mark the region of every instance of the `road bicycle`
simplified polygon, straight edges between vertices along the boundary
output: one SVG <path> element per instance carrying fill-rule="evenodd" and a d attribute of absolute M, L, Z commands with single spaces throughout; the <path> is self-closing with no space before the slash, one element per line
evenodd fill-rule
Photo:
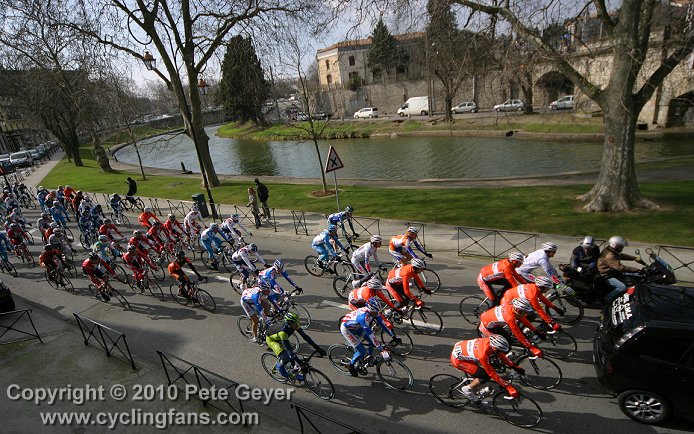
<path fill-rule="evenodd" d="M 491 358 L 491 364 L 499 374 L 504 375 L 508 374 L 512 380 L 518 379 L 525 384 L 533 388 L 540 390 L 549 390 L 554 388 L 560 384 L 563 378 L 563 374 L 560 367 L 546 355 L 541 358 L 533 355 L 528 349 L 524 348 L 507 353 L 507 357 L 517 365 L 524 369 L 525 373 L 522 375 L 509 368 L 496 357 Z"/>
<path fill-rule="evenodd" d="M 558 359 L 569 359 L 577 352 L 577 341 L 571 334 L 562 328 L 556 331 L 551 330 L 546 323 L 542 322 L 535 326 L 547 338 L 543 341 L 537 334 L 530 337 L 531 341 L 541 347 L 546 356 Z"/>
<path fill-rule="evenodd" d="M 564 312 L 558 313 L 549 307 L 545 307 L 545 311 L 549 314 L 552 319 L 561 324 L 573 325 L 579 323 L 582 319 L 584 315 L 584 309 L 580 301 L 574 296 L 575 292 L 570 287 L 563 285 L 555 285 L 546 295 L 555 307 L 561 308 Z"/>
<path fill-rule="evenodd" d="M 543 420 L 543 413 L 538 403 L 519 391 L 519 398 L 513 398 L 507 395 L 505 390 L 500 384 L 496 390 L 489 389 L 490 395 L 480 397 L 483 399 L 492 395 L 492 405 L 496 414 L 510 424 L 525 428 L 531 428 L 536 426 Z M 461 408 L 471 405 L 472 401 L 462 392 L 462 388 L 472 382 L 473 378 L 466 375 L 462 378 L 447 374 L 437 374 L 429 379 L 429 388 L 433 396 L 440 402 L 445 405 L 456 408 Z M 477 407 L 483 407 L 482 399 Z"/>
<path fill-rule="evenodd" d="M 70 293 L 75 294 L 75 289 L 70 279 L 66 273 L 66 269 L 61 266 L 56 266 L 52 268 L 46 268 L 44 273 L 44 277 L 51 287 L 58 289 L 62 288 L 63 289 Z"/>
<path fill-rule="evenodd" d="M 74 234 L 68 226 L 60 221 L 57 221 L 58 225 L 62 228 L 63 232 L 67 239 L 69 243 L 73 243 L 75 240 Z"/>
<path fill-rule="evenodd" d="M 405 320 L 409 321 L 413 328 L 421 334 L 430 335 L 436 335 L 443 330 L 443 321 L 441 315 L 431 308 L 427 306 L 418 306 L 409 299 L 408 304 L 404 307 L 400 309 L 403 313 L 402 314 L 389 308 L 384 309 L 383 313 L 389 321 L 394 324 L 402 324 Z M 393 303 L 397 305 L 397 301 L 388 290 L 388 295 Z M 427 297 L 430 294 L 421 293 L 420 299 Z M 405 299 L 404 295 L 400 295 Z"/>
<path fill-rule="evenodd" d="M 431 269 L 432 268 L 425 267 L 418 275 L 422 281 L 426 290 L 433 294 L 439 290 L 441 286 L 441 282 L 438 273 Z M 397 262 L 394 262 L 392 267 L 389 270 L 385 268 L 383 272 L 379 268 L 379 276 L 384 282 L 389 272 L 401 266 L 401 264 Z M 426 261 L 423 260 L 426 266 Z M 421 290 L 423 288 L 417 288 Z"/>
<path fill-rule="evenodd" d="M 384 281 L 384 276 L 387 276 L 388 269 L 384 265 L 379 265 L 378 271 L 365 275 L 357 272 L 352 264 L 352 266 L 349 272 L 346 276 L 337 276 L 333 278 L 333 289 L 338 296 L 339 297 L 344 300 L 348 300 L 349 294 L 352 289 L 356 289 L 353 283 L 356 281 L 365 282 L 375 275 L 379 275 L 379 280 Z"/>
<path fill-rule="evenodd" d="M 207 269 L 215 271 L 220 271 L 220 265 L 225 270 L 230 273 L 237 269 L 232 259 L 232 255 L 234 252 L 231 246 L 226 245 L 216 249 L 212 259 L 210 259 L 206 250 L 201 255 L 201 260 Z M 215 267 L 214 263 L 218 264 Z"/>
<path fill-rule="evenodd" d="M 300 292 L 296 289 L 291 292 L 286 293 L 281 297 L 277 303 L 280 310 L 274 313 L 278 320 L 283 320 L 284 316 L 289 312 L 292 312 L 299 316 L 301 323 L 301 328 L 305 330 L 309 328 L 311 323 L 311 317 L 308 309 L 301 304 L 294 301 L 292 298 Z"/>
<path fill-rule="evenodd" d="M 395 337 L 401 339 L 399 343 L 395 341 L 395 338 L 390 336 L 385 329 L 381 328 L 379 323 L 375 318 L 371 321 L 370 326 L 374 333 L 379 333 L 380 329 L 380 341 L 386 345 L 393 354 L 403 357 L 411 354 L 414 349 L 414 343 L 409 333 L 403 328 L 391 324 L 391 330 Z M 338 319 L 338 329 L 339 329 L 345 316 L 343 316 Z"/>
<path fill-rule="evenodd" d="M 9 274 L 10 275 L 14 277 L 17 277 L 18 275 L 17 271 L 13 264 L 9 260 L 1 259 L 0 260 L 0 272 Z"/>
<path fill-rule="evenodd" d="M 230 274 L 229 281 L 231 286 L 238 295 L 242 295 L 243 291 L 247 288 L 256 286 L 258 281 L 256 273 L 247 270 L 248 276 L 244 283 L 244 277 L 243 273 L 239 271 L 235 271 Z"/>
<path fill-rule="evenodd" d="M 342 276 L 347 276 L 352 271 L 353 267 L 350 261 L 344 259 L 339 255 L 330 257 L 327 261 L 323 261 L 321 266 L 316 255 L 307 255 L 304 261 L 305 267 L 309 274 L 318 277 L 323 276 L 326 271 L 331 275 Z"/>
<path fill-rule="evenodd" d="M 206 291 L 199 287 L 199 281 L 195 281 L 189 280 L 186 284 L 176 283 L 170 285 L 170 292 L 175 301 L 180 304 L 185 306 L 191 303 L 194 305 L 196 304 L 205 310 L 210 312 L 214 312 L 216 308 L 216 304 L 214 298 Z M 202 278 L 207 282 L 207 277 Z M 180 291 L 182 295 L 178 295 Z"/>
<path fill-rule="evenodd" d="M 143 212 L 145 207 L 144 203 L 141 198 L 133 196 L 125 196 L 125 198 L 121 198 L 121 205 L 122 209 L 126 211 L 130 211 L 134 209 Z"/>
<path fill-rule="evenodd" d="M 376 367 L 376 373 L 381 382 L 388 388 L 399 390 L 406 390 L 412 387 L 414 383 L 414 379 L 411 371 L 403 362 L 393 359 L 385 360 L 381 354 L 367 355 L 360 359 L 355 366 L 358 373 L 363 376 L 368 375 L 368 368 L 372 367 Z M 335 368 L 343 375 L 350 375 L 349 366 L 355 351 L 353 347 L 342 344 L 336 344 L 329 347 L 328 352 L 328 357 Z M 369 342 L 365 343 L 372 349 L 374 348 Z M 384 349 L 389 349 L 385 345 Z"/>
<path fill-rule="evenodd" d="M 156 252 L 154 249 L 150 249 L 148 253 L 150 260 L 154 265 L 153 267 L 148 261 L 145 265 L 148 269 L 148 273 L 155 279 L 161 282 L 165 280 L 167 272 L 169 261 L 167 255 L 165 251 L 160 252 Z"/>
<path fill-rule="evenodd" d="M 113 222 L 115 224 L 119 226 L 124 226 L 130 229 L 131 225 L 130 219 L 124 214 L 124 210 L 122 207 L 118 207 L 117 209 L 110 213 L 110 218 Z"/>
<path fill-rule="evenodd" d="M 237 317 L 237 327 L 240 333 L 249 340 L 253 339 L 253 320 L 245 314 Z M 266 324 L 260 315 L 258 315 L 257 342 L 260 346 L 266 343 L 265 337 L 269 327 L 279 321 L 277 317 L 267 317 L 270 323 Z M 296 334 L 292 334 L 289 338 L 290 345 L 293 351 L 297 352 L 300 346 L 300 342 Z"/>
<path fill-rule="evenodd" d="M 276 365 L 280 358 L 273 353 L 264 353 L 261 357 L 261 364 L 268 375 L 276 381 L 299 386 L 304 386 L 310 391 L 318 397 L 325 400 L 329 400 L 333 398 L 335 393 L 335 388 L 331 381 L 323 372 L 311 366 L 310 359 L 319 352 L 315 350 L 311 355 L 302 357 L 297 360 L 293 366 L 286 366 L 289 378 L 282 376 L 277 370 Z M 302 379 L 296 376 L 301 373 Z"/>
<path fill-rule="evenodd" d="M 85 231 L 81 231 L 80 236 L 80 243 L 84 249 L 88 251 L 91 250 L 92 246 L 98 239 L 98 233 L 96 228 L 92 227 Z"/>
<path fill-rule="evenodd" d="M 123 309 L 130 309 L 130 304 L 124 295 L 119 291 L 114 288 L 109 282 L 107 276 L 99 289 L 92 283 L 89 284 L 88 287 L 93 296 L 94 296 L 99 300 L 105 303 L 115 299 L 118 303 Z"/>
<path fill-rule="evenodd" d="M 29 194 L 25 193 L 20 195 L 18 199 L 19 199 L 20 204 L 23 209 L 33 209 L 33 210 L 37 209 L 37 205 L 33 199 Z"/>
<path fill-rule="evenodd" d="M 140 294 L 144 294 L 145 290 L 148 290 L 151 295 L 152 296 L 161 300 L 161 301 L 165 301 L 166 297 L 160 285 L 155 281 L 157 280 L 152 279 L 148 273 L 145 273 L 142 280 L 141 287 L 138 287 L 134 277 L 131 279 L 129 284 L 132 289 Z"/>
<path fill-rule="evenodd" d="M 36 264 L 35 260 L 28 248 L 24 243 L 19 243 L 21 244 L 16 245 L 14 249 L 15 255 L 24 263 L 29 263 L 33 268 Z"/>

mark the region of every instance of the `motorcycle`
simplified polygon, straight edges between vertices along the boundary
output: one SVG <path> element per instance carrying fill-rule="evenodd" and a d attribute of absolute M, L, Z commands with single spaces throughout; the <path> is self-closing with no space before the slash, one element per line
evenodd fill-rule
<path fill-rule="evenodd" d="M 606 294 L 612 290 L 603 277 L 597 274 L 589 275 L 582 274 L 564 264 L 559 266 L 565 274 L 566 285 L 573 289 L 579 299 L 586 304 L 601 304 Z M 645 250 L 651 263 L 648 263 L 642 260 L 637 262 L 644 266 L 638 273 L 623 273 L 623 280 L 628 287 L 645 283 L 668 284 L 668 285 L 676 283 L 677 279 L 671 266 L 654 252 L 650 247 Z M 640 257 L 640 249 L 635 249 L 635 255 Z"/>

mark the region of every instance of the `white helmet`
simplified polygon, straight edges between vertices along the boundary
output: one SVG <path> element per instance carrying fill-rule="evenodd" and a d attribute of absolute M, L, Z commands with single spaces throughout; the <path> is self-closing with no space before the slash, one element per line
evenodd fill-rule
<path fill-rule="evenodd" d="M 546 242 L 541 245 L 542 250 L 553 252 L 556 252 L 557 249 L 557 245 L 554 243 L 550 242 Z"/>
<path fill-rule="evenodd" d="M 413 258 L 410 262 L 413 267 L 413 268 L 417 268 L 422 269 L 426 266 L 423 260 L 417 258 Z"/>
<path fill-rule="evenodd" d="M 591 236 L 586 236 L 583 238 L 582 245 L 582 246 L 587 247 L 594 246 L 594 238 Z"/>
<path fill-rule="evenodd" d="M 533 310 L 532 306 L 528 300 L 523 298 L 514 298 L 511 303 L 514 309 L 518 311 L 525 312 L 532 312 Z"/>
<path fill-rule="evenodd" d="M 373 277 L 366 282 L 366 286 L 372 289 L 380 289 L 383 287 L 381 282 L 377 277 Z"/>
<path fill-rule="evenodd" d="M 410 226 L 412 227 L 408 227 L 406 231 L 407 232 L 417 235 L 418 233 L 418 229 L 416 227 Z"/>
<path fill-rule="evenodd" d="M 554 286 L 554 284 L 550 278 L 543 276 L 539 276 L 535 279 L 534 283 L 537 287 L 546 288 L 550 288 Z"/>
<path fill-rule="evenodd" d="M 497 334 L 493 334 L 489 336 L 490 343 L 490 347 L 496 350 L 500 351 L 504 353 L 509 352 L 510 348 L 508 341 L 502 336 Z"/>
<path fill-rule="evenodd" d="M 382 240 L 381 236 L 377 235 L 372 235 L 370 238 L 370 242 L 373 243 L 381 243 L 382 241 Z"/>
<path fill-rule="evenodd" d="M 613 237 L 609 238 L 608 243 L 609 247 L 613 248 L 614 249 L 622 249 L 627 246 L 628 246 L 628 243 L 623 237 L 619 236 L 611 236 Z"/>
<path fill-rule="evenodd" d="M 515 252 L 511 252 L 509 255 L 509 261 L 515 261 L 521 263 L 524 261 L 524 257 L 521 253 Z"/>

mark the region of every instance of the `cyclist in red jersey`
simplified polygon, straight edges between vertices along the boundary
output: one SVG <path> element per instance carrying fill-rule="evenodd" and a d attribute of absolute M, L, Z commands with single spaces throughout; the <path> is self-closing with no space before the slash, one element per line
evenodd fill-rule
<path fill-rule="evenodd" d="M 537 334 L 543 336 L 530 322 L 526 317 L 529 313 L 533 311 L 532 307 L 528 301 L 524 299 L 514 299 L 510 305 L 501 305 L 484 312 L 480 317 L 480 323 L 478 329 L 482 336 L 487 337 L 493 334 L 498 334 L 503 336 L 510 341 L 513 339 L 506 329 L 507 326 L 513 335 L 522 345 L 530 350 L 536 357 L 543 357 L 543 351 L 531 343 L 520 328 L 519 322 Z"/>
<path fill-rule="evenodd" d="M 519 298 L 528 300 L 530 304 L 544 322 L 555 331 L 560 329 L 560 325 L 551 319 L 540 303 L 541 302 L 549 308 L 554 310 L 560 314 L 564 314 L 564 310 L 555 306 L 543 293 L 543 291 L 553 287 L 554 284 L 551 279 L 543 276 L 538 276 L 534 283 L 522 284 L 514 287 L 506 291 L 501 301 L 500 305 L 507 305 L 511 303 L 513 299 Z"/>
<path fill-rule="evenodd" d="M 491 301 L 490 307 L 497 305 L 500 297 L 506 289 L 513 287 L 524 281 L 516 270 L 523 262 L 524 258 L 522 254 L 515 252 L 510 252 L 508 259 L 504 259 L 485 266 L 481 269 L 477 279 L 478 285 L 485 295 Z M 504 285 L 499 298 L 491 286 L 493 284 Z"/>
<path fill-rule="evenodd" d="M 417 307 L 425 305 L 420 299 L 412 294 L 409 288 L 409 280 L 413 278 L 415 282 L 423 291 L 428 292 L 425 287 L 423 282 L 418 274 L 422 272 L 425 266 L 423 261 L 415 258 L 408 264 L 394 269 L 389 272 L 386 282 L 386 287 L 393 298 L 398 302 L 397 306 L 402 307 L 406 306 L 410 300 L 414 301 Z"/>

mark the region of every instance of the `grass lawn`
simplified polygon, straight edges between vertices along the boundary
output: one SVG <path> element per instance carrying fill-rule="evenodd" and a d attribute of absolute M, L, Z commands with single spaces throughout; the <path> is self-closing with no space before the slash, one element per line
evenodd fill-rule
<path fill-rule="evenodd" d="M 662 206 L 660 210 L 622 213 L 585 213 L 580 210 L 580 203 L 573 198 L 589 190 L 590 185 L 480 189 L 474 188 L 411 189 L 381 188 L 342 185 L 340 195 L 341 204 L 354 206 L 358 216 L 364 216 L 425 222 L 577 236 L 588 234 L 603 238 L 618 234 L 635 241 L 688 246 L 694 245 L 694 231 L 691 227 L 694 217 L 694 183 L 687 180 L 640 184 L 641 192 Z M 139 180 L 140 174 L 127 172 L 101 173 L 89 148 L 82 148 L 82 156 L 85 167 L 79 168 L 63 159 L 41 183 L 48 187 L 69 184 L 86 191 L 106 193 L 123 192 L 127 189 L 126 176 L 132 176 Z M 270 205 L 277 208 L 327 213 L 334 212 L 335 202 L 334 197 L 314 198 L 308 193 L 319 189 L 319 185 L 278 184 L 266 183 L 271 192 Z M 192 194 L 202 192 L 199 178 L 184 178 L 160 176 L 148 176 L 148 180 L 138 182 L 138 193 L 144 196 L 186 200 L 190 200 Z M 224 182 L 222 186 L 213 189 L 215 200 L 220 203 L 246 205 L 248 182 Z"/>

